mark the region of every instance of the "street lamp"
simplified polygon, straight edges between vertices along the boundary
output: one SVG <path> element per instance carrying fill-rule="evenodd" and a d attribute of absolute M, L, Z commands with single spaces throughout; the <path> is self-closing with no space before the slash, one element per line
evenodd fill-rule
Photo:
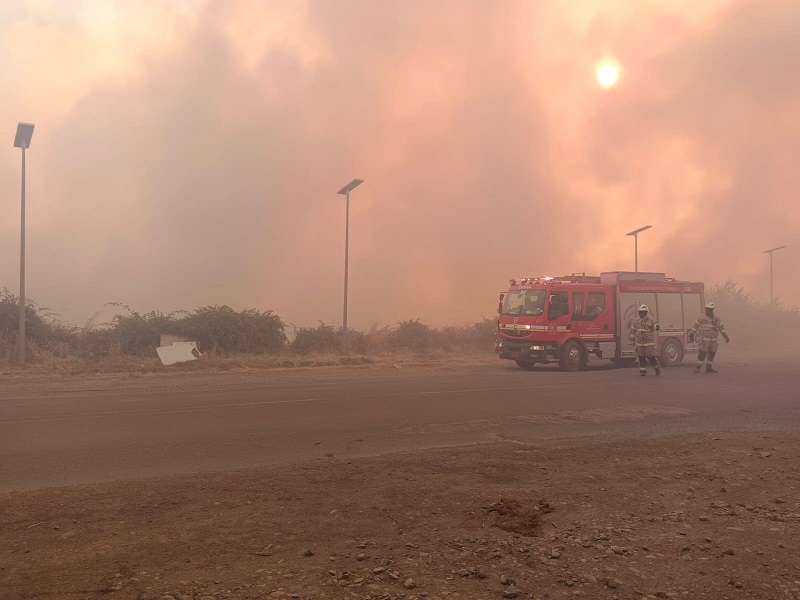
<path fill-rule="evenodd" d="M 343 353 L 347 354 L 349 349 L 348 336 L 348 277 L 349 255 L 349 197 L 351 191 L 363 183 L 363 179 L 354 179 L 339 190 L 337 194 L 346 196 L 346 228 L 345 251 L 344 288 L 343 323 L 342 332 L 343 339 L 342 344 Z"/>
<path fill-rule="evenodd" d="M 626 236 L 633 236 L 635 241 L 635 272 L 638 272 L 638 234 L 653 227 L 651 225 L 647 225 L 645 226 L 630 232 L 626 233 Z"/>
<path fill-rule="evenodd" d="M 34 128 L 34 124 L 19 122 L 14 141 L 14 147 L 21 148 L 22 152 L 21 197 L 21 223 L 20 254 L 20 283 L 19 306 L 19 362 L 24 364 L 26 356 L 26 338 L 25 323 L 26 317 L 25 304 L 26 300 L 25 293 L 25 254 L 26 240 L 25 235 L 26 231 L 25 214 L 26 210 L 25 203 L 26 168 L 26 151 L 30 146 Z"/>
<path fill-rule="evenodd" d="M 781 246 L 762 252 L 770 255 L 770 304 L 772 304 L 774 300 L 773 285 L 773 254 L 777 251 L 787 248 L 786 244 Z"/>

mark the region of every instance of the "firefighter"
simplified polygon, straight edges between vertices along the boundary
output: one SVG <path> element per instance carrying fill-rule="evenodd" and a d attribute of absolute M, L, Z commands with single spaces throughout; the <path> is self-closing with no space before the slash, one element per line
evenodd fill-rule
<path fill-rule="evenodd" d="M 638 313 L 639 317 L 633 321 L 630 333 L 629 338 L 634 344 L 639 362 L 639 369 L 641 376 L 646 376 L 648 360 L 654 368 L 656 376 L 660 376 L 661 372 L 660 366 L 656 354 L 656 332 L 659 331 L 659 326 L 649 313 L 649 308 L 644 303 L 638 307 Z"/>
<path fill-rule="evenodd" d="M 689 340 L 697 342 L 699 346 L 698 361 L 694 372 L 699 373 L 704 365 L 707 373 L 718 373 L 713 367 L 713 361 L 718 349 L 718 336 L 722 335 L 726 343 L 730 343 L 730 339 L 721 320 L 714 315 L 715 304 L 712 301 L 705 304 L 705 314 L 698 318 L 689 335 Z"/>

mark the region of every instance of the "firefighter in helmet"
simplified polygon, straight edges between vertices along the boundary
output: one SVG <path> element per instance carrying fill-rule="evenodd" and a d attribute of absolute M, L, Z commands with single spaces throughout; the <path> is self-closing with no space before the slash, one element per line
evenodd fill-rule
<path fill-rule="evenodd" d="M 713 367 L 713 363 L 718 347 L 718 338 L 721 334 L 727 344 L 730 339 L 721 320 L 714 313 L 715 305 L 712 301 L 705 304 L 705 314 L 699 317 L 689 334 L 689 340 L 697 342 L 699 346 L 698 361 L 694 372 L 699 373 L 704 364 L 708 373 L 718 373 Z"/>
<path fill-rule="evenodd" d="M 653 367 L 657 376 L 661 374 L 660 366 L 656 354 L 656 337 L 659 326 L 649 313 L 649 308 L 644 303 L 638 307 L 638 317 L 633 322 L 630 333 L 629 339 L 634 343 L 639 363 L 639 369 L 641 376 L 646 376 L 647 366 L 648 360 Z"/>

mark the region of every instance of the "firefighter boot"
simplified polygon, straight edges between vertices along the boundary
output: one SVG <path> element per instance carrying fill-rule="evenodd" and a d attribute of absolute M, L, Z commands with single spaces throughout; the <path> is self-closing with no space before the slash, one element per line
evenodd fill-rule
<path fill-rule="evenodd" d="M 647 373 L 646 370 L 647 369 L 641 368 L 639 369 L 641 377 L 645 377 Z"/>
<path fill-rule="evenodd" d="M 707 352 L 701 349 L 698 354 L 698 361 L 695 369 L 695 373 L 700 373 L 703 365 L 706 364 Z"/>
<path fill-rule="evenodd" d="M 706 372 L 709 373 L 718 373 L 718 371 L 713 368 L 712 364 L 707 364 L 706 367 Z"/>
<path fill-rule="evenodd" d="M 656 376 L 660 376 L 661 374 L 661 370 L 660 366 L 656 366 L 655 368 L 655 372 Z"/>

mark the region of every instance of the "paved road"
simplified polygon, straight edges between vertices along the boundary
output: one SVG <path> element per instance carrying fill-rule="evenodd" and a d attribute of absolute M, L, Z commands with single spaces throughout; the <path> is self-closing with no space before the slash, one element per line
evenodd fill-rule
<path fill-rule="evenodd" d="M 800 372 L 777 368 L 739 367 L 718 375 L 696 375 L 688 368 L 667 369 L 661 378 L 640 378 L 633 369 L 602 369 L 573 374 L 552 371 L 524 372 L 504 365 L 437 374 L 358 376 L 344 380 L 237 386 L 226 385 L 221 374 L 220 384 L 185 390 L 139 390 L 132 388 L 27 393 L 23 385 L 0 392 L 0 491 L 122 478 L 158 476 L 205 470 L 228 469 L 269 462 L 362 455 L 447 445 L 478 443 L 511 435 L 533 435 L 552 427 L 583 423 L 624 422 L 654 415 L 675 415 L 723 409 L 800 404 Z"/>

